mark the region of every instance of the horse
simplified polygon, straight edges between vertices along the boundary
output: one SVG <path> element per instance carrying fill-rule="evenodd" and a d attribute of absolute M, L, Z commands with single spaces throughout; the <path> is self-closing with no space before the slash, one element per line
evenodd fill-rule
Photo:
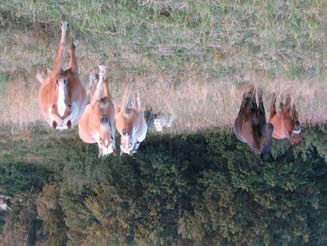
<path fill-rule="evenodd" d="M 144 116 L 144 112 L 142 108 L 141 100 L 139 96 L 136 96 L 129 98 L 128 102 L 123 108 L 117 107 L 116 112 L 117 116 L 116 117 L 116 127 L 121 137 L 120 147 L 121 155 L 124 153 L 131 155 L 137 152 L 140 144 L 145 139 L 147 132 L 147 124 Z"/>
<path fill-rule="evenodd" d="M 274 127 L 274 129 L 272 134 L 273 138 L 278 139 L 289 139 L 291 143 L 294 147 L 300 144 L 302 140 L 301 135 L 301 125 L 299 121 L 299 117 L 295 107 L 294 103 L 291 103 L 291 98 L 288 94 L 285 104 L 281 99 L 280 106 L 280 111 L 276 113 L 276 96 L 274 92 L 273 96 L 272 101 L 270 108 L 269 121 Z"/>
<path fill-rule="evenodd" d="M 265 111 L 262 98 L 262 94 L 263 94 L 260 88 L 258 92 L 259 108 L 257 106 L 254 88 L 251 88 L 248 92 L 244 93 L 241 106 L 237 117 L 235 121 L 234 130 L 235 135 L 238 140 L 242 142 L 247 143 L 255 153 L 259 154 L 263 160 L 269 160 L 272 158 L 271 153 L 272 139 L 273 125 L 269 123 L 266 125 L 266 120 Z"/>
<path fill-rule="evenodd" d="M 97 143 L 99 148 L 99 158 L 108 155 L 112 153 L 116 156 L 115 133 L 114 123 L 115 119 L 115 109 L 110 92 L 108 86 L 108 80 L 106 74 L 106 67 L 100 64 L 99 68 L 100 72 L 97 81 L 96 76 L 91 75 L 90 80 L 88 93 L 90 96 L 90 102 L 87 106 L 79 122 L 79 136 L 81 140 L 87 143 Z"/>
<path fill-rule="evenodd" d="M 49 125 L 51 127 L 55 129 L 68 129 L 77 124 L 83 112 L 87 102 L 86 92 L 78 77 L 78 68 L 75 53 L 76 48 L 73 39 L 70 48 L 70 53 L 69 68 L 65 70 L 61 70 L 62 61 L 64 50 L 67 27 L 67 22 L 63 22 L 61 28 L 61 38 L 52 70 L 50 74 L 47 78 L 43 78 L 38 72 L 37 76 L 38 80 L 42 83 L 40 87 L 38 100 L 41 111 L 45 120 Z"/>

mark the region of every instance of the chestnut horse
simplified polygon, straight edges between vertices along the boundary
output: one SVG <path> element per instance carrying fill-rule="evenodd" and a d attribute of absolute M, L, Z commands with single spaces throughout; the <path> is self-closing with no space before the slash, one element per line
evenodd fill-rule
<path fill-rule="evenodd" d="M 108 84 L 108 80 L 106 74 L 106 67 L 100 64 L 99 68 L 100 72 L 98 81 L 92 75 L 90 78 L 89 92 L 91 100 L 87 106 L 80 120 L 79 125 L 79 135 L 82 141 L 89 143 L 97 143 L 99 148 L 99 157 L 111 154 L 112 153 L 116 154 L 114 121 L 115 119 L 115 111 L 111 96 L 109 91 Z"/>
<path fill-rule="evenodd" d="M 144 112 L 142 108 L 141 101 L 139 96 L 134 96 L 136 97 L 129 98 L 129 100 L 122 110 L 118 107 L 116 111 L 117 116 L 116 117 L 116 127 L 121 137 L 121 141 L 120 146 L 121 154 L 125 153 L 130 155 L 136 153 L 138 149 L 141 142 L 145 139 L 147 132 L 147 124 L 144 116 Z"/>
<path fill-rule="evenodd" d="M 302 140 L 301 137 L 301 126 L 299 120 L 298 113 L 296 110 L 295 105 L 291 103 L 290 95 L 288 95 L 285 104 L 284 104 L 282 99 L 280 105 L 280 111 L 276 113 L 276 96 L 274 92 L 273 96 L 272 101 L 270 108 L 270 112 L 269 121 L 274 127 L 273 133 L 272 134 L 273 138 L 278 139 L 284 139 L 286 138 L 290 140 L 293 146 L 300 144 Z"/>
<path fill-rule="evenodd" d="M 67 29 L 67 23 L 63 21 L 61 29 L 62 31 L 59 45 L 53 68 L 48 78 L 45 78 L 39 90 L 39 105 L 42 113 L 47 123 L 52 127 L 56 129 L 67 129 L 77 124 L 84 110 L 87 101 L 86 92 L 78 77 L 78 68 L 75 53 L 75 46 L 72 40 L 70 51 L 69 69 L 63 71 L 61 68 Z M 40 82 L 44 79 L 38 73 L 37 77 Z"/>
<path fill-rule="evenodd" d="M 243 94 L 243 98 L 239 113 L 235 121 L 234 131 L 236 138 L 242 142 L 247 143 L 251 148 L 255 152 L 261 155 L 261 158 L 265 160 L 271 159 L 272 134 L 273 128 L 272 124 L 266 123 L 265 111 L 262 98 L 262 92 L 261 88 L 258 92 L 259 108 L 257 106 L 255 95 L 256 93 L 253 87 L 251 90 Z"/>

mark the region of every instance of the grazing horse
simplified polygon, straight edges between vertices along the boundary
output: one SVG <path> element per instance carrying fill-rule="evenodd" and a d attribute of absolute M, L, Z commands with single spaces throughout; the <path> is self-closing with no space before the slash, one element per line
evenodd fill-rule
<path fill-rule="evenodd" d="M 79 135 L 82 141 L 89 143 L 97 143 L 99 148 L 99 157 L 111 154 L 112 153 L 116 154 L 114 121 L 115 119 L 115 110 L 109 90 L 108 85 L 108 80 L 106 74 L 106 67 L 100 64 L 99 68 L 100 72 L 98 81 L 91 75 L 90 79 L 89 92 L 91 100 L 87 106 L 80 120 L 79 125 Z"/>
<path fill-rule="evenodd" d="M 276 96 L 274 92 L 270 109 L 269 123 L 270 123 L 275 127 L 272 134 L 273 138 L 278 139 L 282 139 L 286 138 L 290 140 L 293 146 L 300 144 L 302 140 L 300 135 L 301 131 L 301 126 L 299 120 L 298 113 L 295 108 L 295 105 L 291 103 L 290 95 L 288 95 L 284 105 L 283 100 L 281 100 L 280 105 L 280 112 L 276 112 Z"/>
<path fill-rule="evenodd" d="M 77 124 L 84 110 L 87 101 L 86 92 L 78 77 L 78 68 L 75 53 L 75 46 L 73 40 L 70 49 L 70 55 L 69 68 L 63 71 L 61 68 L 67 29 L 67 23 L 63 21 L 61 29 L 62 30 L 61 37 L 53 68 L 48 78 L 44 79 L 38 72 L 37 78 L 42 84 L 39 90 L 39 103 L 41 111 L 47 123 L 52 127 L 56 129 L 67 129 Z"/>
<path fill-rule="evenodd" d="M 134 97 L 130 98 L 127 104 L 122 110 L 118 107 L 116 111 L 117 116 L 116 117 L 116 127 L 121 137 L 121 141 L 120 145 L 121 155 L 124 153 L 129 154 L 134 154 L 138 149 L 141 142 L 145 139 L 147 132 L 147 124 L 144 116 L 144 112 L 141 106 L 141 101 L 139 95 Z"/>
<path fill-rule="evenodd" d="M 261 88 L 258 92 L 259 108 L 257 106 L 254 87 L 248 92 L 243 94 L 243 98 L 239 113 L 235 121 L 234 131 L 236 138 L 242 142 L 247 143 L 251 148 L 255 152 L 261 155 L 262 160 L 266 160 L 271 159 L 272 133 L 273 129 L 273 125 L 266 122 L 265 111 L 262 98 L 262 92 Z"/>

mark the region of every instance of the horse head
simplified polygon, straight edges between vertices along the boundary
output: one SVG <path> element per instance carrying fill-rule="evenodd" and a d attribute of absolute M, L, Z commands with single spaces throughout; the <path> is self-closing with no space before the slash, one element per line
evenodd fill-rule
<path fill-rule="evenodd" d="M 267 161 L 272 160 L 272 156 L 271 152 L 272 146 L 272 139 L 273 125 L 270 123 L 268 123 L 268 124 L 263 127 L 265 127 L 261 138 L 260 147 L 260 156 L 262 160 Z"/>
<path fill-rule="evenodd" d="M 124 128 L 122 131 L 121 139 L 120 148 L 122 152 L 122 153 L 131 154 L 133 153 L 133 139 L 132 130 L 127 128 Z"/>
<path fill-rule="evenodd" d="M 270 107 L 270 111 L 269 122 L 273 124 L 274 128 L 273 137 L 277 139 L 281 139 L 288 138 L 294 147 L 300 144 L 302 140 L 301 135 L 301 125 L 299 121 L 299 115 L 295 107 L 294 103 L 291 103 L 291 99 L 290 95 L 288 95 L 285 103 L 283 102 L 283 98 L 280 102 L 280 112 L 276 112 L 276 96 L 274 92 L 272 103 Z"/>
<path fill-rule="evenodd" d="M 133 154 L 134 144 L 133 125 L 133 120 L 135 112 L 134 109 L 129 108 L 125 108 L 121 113 L 120 111 L 119 124 L 119 129 L 121 129 L 120 134 L 121 132 L 121 137 L 120 148 L 122 152 L 120 153 Z"/>
<path fill-rule="evenodd" d="M 98 145 L 99 149 L 99 157 L 108 155 L 112 153 L 114 153 L 115 156 L 116 154 L 116 150 L 114 140 L 114 136 L 112 135 L 112 131 L 111 129 L 112 127 L 109 119 L 107 115 L 102 115 L 100 120 L 99 131 Z"/>

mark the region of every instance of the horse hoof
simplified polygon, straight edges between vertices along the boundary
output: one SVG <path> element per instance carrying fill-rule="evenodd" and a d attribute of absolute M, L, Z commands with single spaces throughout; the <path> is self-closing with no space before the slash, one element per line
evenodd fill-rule
<path fill-rule="evenodd" d="M 70 130 L 72 125 L 70 119 L 67 123 L 68 130 L 69 128 Z"/>

